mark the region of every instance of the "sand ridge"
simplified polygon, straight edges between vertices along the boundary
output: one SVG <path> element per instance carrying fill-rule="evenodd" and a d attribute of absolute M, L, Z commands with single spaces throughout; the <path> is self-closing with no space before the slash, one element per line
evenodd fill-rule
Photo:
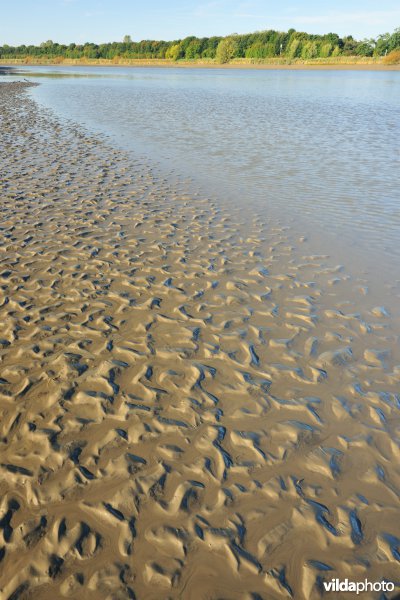
<path fill-rule="evenodd" d="M 21 86 L 0 85 L 2 155 L 0 253 L 0 597 L 11 600 L 68 598 L 107 599 L 241 599 L 320 598 L 321 580 L 339 577 L 399 580 L 400 539 L 399 504 L 399 324 L 396 316 L 370 300 L 365 286 L 325 256 L 309 255 L 306 242 L 294 243 L 284 225 L 264 223 L 256 216 L 243 226 L 240 211 L 185 194 L 109 144 L 72 125 L 62 124 L 32 101 Z"/>

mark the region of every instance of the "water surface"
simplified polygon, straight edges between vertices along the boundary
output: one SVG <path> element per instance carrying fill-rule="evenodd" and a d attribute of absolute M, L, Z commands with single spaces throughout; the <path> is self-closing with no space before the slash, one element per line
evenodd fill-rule
<path fill-rule="evenodd" d="M 200 185 L 203 191 L 224 201 L 242 205 L 246 211 L 255 211 L 266 217 L 273 214 L 298 224 L 300 234 L 321 233 L 320 244 L 336 247 L 339 259 L 357 254 L 375 272 L 380 265 L 393 273 L 400 255 L 399 163 L 400 115 L 400 73 L 368 71 L 285 71 L 254 70 L 70 67 L 32 67 L 26 69 L 25 75 L 43 83 L 32 92 L 38 100 L 64 116 L 111 136 L 114 142 L 149 159 L 166 173 L 189 176 Z"/>

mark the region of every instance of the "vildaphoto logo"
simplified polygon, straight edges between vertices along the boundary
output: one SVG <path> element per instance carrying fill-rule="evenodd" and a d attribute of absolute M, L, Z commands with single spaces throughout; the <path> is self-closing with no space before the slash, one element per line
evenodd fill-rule
<path fill-rule="evenodd" d="M 358 594 L 369 591 L 378 592 L 394 592 L 395 586 L 393 582 L 371 582 L 366 579 L 360 582 L 355 582 L 348 579 L 340 580 L 336 578 L 328 582 L 324 581 L 323 584 L 326 592 L 352 592 Z"/>

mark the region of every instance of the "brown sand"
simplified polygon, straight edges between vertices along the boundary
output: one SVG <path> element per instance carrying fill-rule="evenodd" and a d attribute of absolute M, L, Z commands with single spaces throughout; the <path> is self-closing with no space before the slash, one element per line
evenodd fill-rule
<path fill-rule="evenodd" d="M 105 59 L 81 60 L 50 60 L 0 59 L 0 65 L 13 67 L 20 66 L 65 66 L 118 67 L 147 68 L 151 67 L 164 68 L 235 69 L 268 70 L 323 70 L 378 71 L 400 71 L 400 64 L 386 64 L 382 62 L 363 61 L 350 56 L 349 61 L 327 62 L 314 60 L 283 63 L 278 61 L 269 63 L 257 62 L 251 62 L 238 60 L 223 64 L 210 61 L 170 61 L 163 59 L 122 59 L 117 62 Z"/>
<path fill-rule="evenodd" d="M 256 219 L 241 228 L 240 214 L 204 199 L 185 196 L 122 153 L 73 126 L 60 125 L 54 117 L 38 108 L 19 85 L 0 84 L 2 175 L 1 186 L 0 293 L 0 595 L 1 599 L 187 599 L 272 600 L 293 597 L 300 600 L 319 598 L 318 580 L 335 578 L 400 580 L 399 363 L 398 323 L 370 298 L 364 286 L 324 256 L 307 255 L 307 243 L 293 243 L 286 227 L 267 225 Z"/>

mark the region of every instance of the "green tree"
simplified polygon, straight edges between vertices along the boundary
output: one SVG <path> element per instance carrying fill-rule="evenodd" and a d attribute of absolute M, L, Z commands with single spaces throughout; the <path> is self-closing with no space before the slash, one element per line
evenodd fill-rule
<path fill-rule="evenodd" d="M 391 51 L 400 48 L 400 28 L 397 28 L 391 36 L 390 35 L 388 46 L 388 51 Z"/>
<path fill-rule="evenodd" d="M 356 52 L 357 47 L 357 43 L 351 35 L 343 38 L 343 53 L 346 55 L 354 55 Z"/>
<path fill-rule="evenodd" d="M 296 58 L 300 56 L 301 54 L 301 44 L 299 39 L 294 39 L 290 44 L 288 49 L 288 53 L 287 53 L 289 58 Z"/>
<path fill-rule="evenodd" d="M 211 58 L 211 59 L 215 58 L 218 45 L 222 38 L 218 37 L 212 37 L 207 39 L 204 45 L 202 52 L 202 57 L 207 58 Z"/>
<path fill-rule="evenodd" d="M 265 54 L 265 46 L 260 42 L 255 42 L 248 48 L 247 49 L 245 54 L 246 58 L 250 58 L 257 59 L 264 58 Z"/>
<path fill-rule="evenodd" d="M 386 55 L 389 49 L 390 37 L 391 37 L 389 33 L 379 35 L 376 39 L 374 53 L 375 56 L 381 56 Z"/>
<path fill-rule="evenodd" d="M 88 43 L 84 45 L 83 54 L 83 56 L 90 59 L 95 59 L 99 57 L 97 49 L 98 48 L 95 44 L 89 43 Z"/>
<path fill-rule="evenodd" d="M 278 53 L 274 43 L 270 43 L 264 44 L 260 42 L 255 42 L 247 49 L 245 55 L 247 58 L 251 58 L 262 59 L 276 56 Z"/>
<path fill-rule="evenodd" d="M 201 54 L 201 41 L 197 39 L 195 39 L 190 42 L 186 48 L 185 54 L 185 58 L 189 60 L 193 59 L 200 58 Z"/>
<path fill-rule="evenodd" d="M 228 37 L 221 40 L 218 45 L 216 52 L 216 61 L 221 64 L 228 63 L 235 55 L 237 48 L 237 44 L 233 37 Z"/>
<path fill-rule="evenodd" d="M 303 43 L 301 50 L 301 58 L 305 59 L 309 59 L 316 58 L 318 55 L 318 47 L 316 43 L 317 42 L 310 41 Z"/>
<path fill-rule="evenodd" d="M 360 56 L 372 56 L 374 51 L 374 40 L 368 40 L 366 39 L 364 40 L 356 46 L 356 54 Z"/>
<path fill-rule="evenodd" d="M 319 55 L 321 58 L 325 58 L 330 56 L 333 48 L 331 43 L 329 41 L 321 46 L 319 53 Z"/>
<path fill-rule="evenodd" d="M 325 41 L 329 42 L 332 46 L 337 45 L 340 41 L 340 39 L 338 35 L 334 33 L 329 33 L 323 36 L 323 37 Z"/>
<path fill-rule="evenodd" d="M 99 45 L 89 43 L 79 44 L 61 45 L 48 40 L 38 46 L 26 45 L 15 47 L 5 45 L 0 48 L 0 57 L 7 59 L 16 58 L 22 59 L 30 56 L 52 58 L 66 57 L 76 59 L 84 57 L 89 59 L 102 58 L 113 60 L 119 57 L 134 58 L 166 58 L 174 60 L 185 58 L 189 60 L 200 58 L 216 59 L 218 63 L 225 63 L 235 58 L 247 57 L 261 60 L 282 55 L 291 58 L 301 57 L 304 59 L 342 55 L 377 56 L 385 56 L 400 48 L 400 27 L 391 34 L 385 33 L 372 40 L 357 41 L 351 35 L 341 38 L 335 33 L 320 35 L 309 34 L 291 29 L 287 32 L 268 30 L 245 34 L 232 34 L 226 37 L 197 38 L 193 36 L 169 42 L 158 40 L 143 40 L 139 42 L 133 42 L 131 36 L 126 35 L 121 42 L 106 43 Z"/>
<path fill-rule="evenodd" d="M 178 43 L 179 44 L 175 44 L 168 48 L 165 54 L 165 58 L 170 60 L 177 61 L 182 56 L 182 52 L 180 44 Z"/>

